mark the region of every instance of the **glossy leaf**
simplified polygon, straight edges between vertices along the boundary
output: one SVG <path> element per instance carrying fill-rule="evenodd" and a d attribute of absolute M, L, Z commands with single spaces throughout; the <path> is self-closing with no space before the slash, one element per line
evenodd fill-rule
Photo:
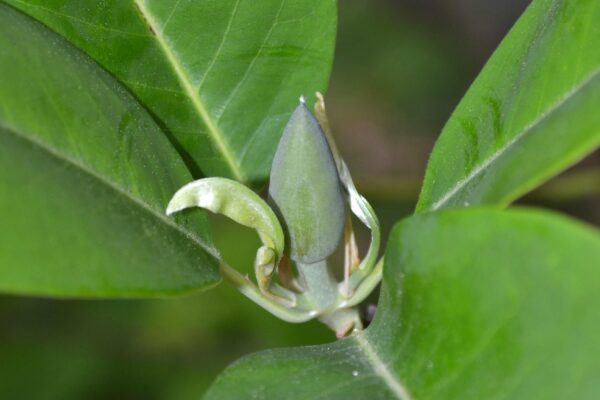
<path fill-rule="evenodd" d="M 29 17 L 0 3 L 0 223 L 0 291 L 26 294 L 72 296 L 146 296 L 188 291 L 216 283 L 219 279 L 218 269 L 204 214 L 198 213 L 173 220 L 163 214 L 171 194 L 192 179 L 182 160 L 144 109 L 110 76 L 85 55 L 55 34 Z"/>
<path fill-rule="evenodd" d="M 446 207 L 479 204 L 507 204 L 593 151 L 600 143 L 600 52 L 598 48 L 600 41 L 600 10 L 597 0 L 535 0 L 506 37 L 458 106 L 445 127 L 432 153 L 418 205 L 417 211 L 435 210 Z"/>
<path fill-rule="evenodd" d="M 596 306 L 600 298 L 600 235 L 598 231 L 562 217 L 544 212 L 529 210 L 506 211 L 472 209 L 417 215 L 395 227 L 386 251 L 383 286 L 379 309 L 372 324 L 365 332 L 329 345 L 271 350 L 243 358 L 223 372 L 206 395 L 208 399 L 236 398 L 337 399 L 359 398 L 378 399 L 484 399 L 499 398 L 522 399 L 597 399 L 600 395 L 597 373 L 600 367 L 600 316 Z"/>
<path fill-rule="evenodd" d="M 302 101 L 292 115 L 286 127 L 274 157 L 269 184 L 269 196 L 275 210 L 279 215 L 289 237 L 291 259 L 299 262 L 310 264 L 323 260 L 333 253 L 341 240 L 345 222 L 345 204 L 335 162 L 327 140 L 318 122 Z"/>
<path fill-rule="evenodd" d="M 78 0 L 5 0 L 57 31 L 83 50 L 126 85 L 155 116 L 176 143 L 192 169 L 201 169 L 204 174 L 225 176 L 243 181 L 264 180 L 267 176 L 278 139 L 299 95 L 324 89 L 330 72 L 336 28 L 336 2 L 332 0 L 207 0 L 187 1 L 141 0 L 90 3 Z"/>

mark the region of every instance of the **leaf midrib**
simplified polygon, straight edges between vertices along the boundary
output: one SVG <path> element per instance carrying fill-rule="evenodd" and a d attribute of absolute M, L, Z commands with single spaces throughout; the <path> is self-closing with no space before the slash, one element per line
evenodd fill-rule
<path fill-rule="evenodd" d="M 65 162 L 89 176 L 98 181 L 103 185 L 116 192 L 157 219 L 162 223 L 174 230 L 182 234 L 194 244 L 213 257 L 218 261 L 218 256 L 214 248 L 203 242 L 195 235 L 180 226 L 163 214 L 157 211 L 149 205 L 129 192 L 120 187 L 92 169 L 72 158 L 58 151 L 47 144 L 40 140 L 36 140 L 33 136 L 21 133 L 18 128 L 0 122 L 0 129 L 4 130 L 25 141 L 39 148 L 54 158 Z"/>
<path fill-rule="evenodd" d="M 189 98 L 196 112 L 207 128 L 208 135 L 213 141 L 236 180 L 241 181 L 245 181 L 245 176 L 234 156 L 233 152 L 224 135 L 211 116 L 191 81 L 189 74 L 185 69 L 179 60 L 175 52 L 169 45 L 164 35 L 163 29 L 159 29 L 154 16 L 147 8 L 144 0 L 133 0 L 134 3 L 140 14 L 144 23 L 148 25 L 152 32 L 154 37 L 176 75 L 183 89 Z"/>
<path fill-rule="evenodd" d="M 375 349 L 364 335 L 364 333 L 359 333 L 354 336 L 355 341 L 361 349 L 366 359 L 373 369 L 374 373 L 386 384 L 391 392 L 400 400 L 413 400 L 407 389 L 390 371 L 387 364 L 385 364 Z"/>
<path fill-rule="evenodd" d="M 520 132 L 514 135 L 512 139 L 505 143 L 505 145 L 492 154 L 476 167 L 464 178 L 460 180 L 453 186 L 438 200 L 432 204 L 429 211 L 434 211 L 439 209 L 444 205 L 457 193 L 493 164 L 496 160 L 503 156 L 506 152 L 525 137 L 544 121 L 563 106 L 571 99 L 579 93 L 581 89 L 590 84 L 596 79 L 600 77 L 600 67 L 598 67 L 577 85 L 573 87 L 567 92 L 556 102 L 550 106 Z"/>

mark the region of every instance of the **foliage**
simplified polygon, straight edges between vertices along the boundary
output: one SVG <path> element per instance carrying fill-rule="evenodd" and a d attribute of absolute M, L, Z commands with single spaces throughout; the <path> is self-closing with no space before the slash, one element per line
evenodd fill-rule
<path fill-rule="evenodd" d="M 37 1 L 5 0 L 0 6 L 0 204 L 3 226 L 10 227 L 0 242 L 0 290 L 9 293 L 86 297 L 159 296 L 208 287 L 218 282 L 220 258 L 201 210 L 165 217 L 162 212 L 176 189 L 200 176 L 223 176 L 254 185 L 266 179 L 277 143 L 299 94 L 323 90 L 331 67 L 336 17 L 334 1 L 299 0 L 163 2 L 147 0 L 105 3 L 90 8 L 78 1 Z M 597 148 L 600 143 L 600 52 L 600 25 L 593 23 L 600 15 L 594 0 L 534 0 L 496 51 L 448 121 L 432 154 L 415 215 L 400 222 L 390 236 L 385 254 L 381 300 L 374 322 L 365 330 L 333 344 L 302 348 L 271 350 L 246 357 L 225 370 L 206 395 L 210 398 L 490 398 L 598 398 L 600 388 L 595 378 L 600 352 L 600 321 L 595 309 L 599 291 L 600 232 L 554 213 L 529 209 L 500 209 Z M 263 211 L 275 234 L 262 241 L 281 254 L 281 237 L 276 218 L 267 207 Z M 247 203 L 259 197 L 247 189 Z"/>
<path fill-rule="evenodd" d="M 444 128 L 431 157 L 417 210 L 430 211 L 456 205 L 491 204 L 506 205 L 592 151 L 600 142 L 600 116 L 595 110 L 600 101 L 600 54 L 597 50 L 600 36 L 600 28 L 592 22 L 598 12 L 594 1 L 544 1 L 533 3 L 501 44 L 461 102 Z"/>
<path fill-rule="evenodd" d="M 251 179 L 262 177 L 273 155 L 277 138 L 300 91 L 322 89 L 330 68 L 335 26 L 335 3 L 331 1 L 269 1 L 256 8 L 250 1 L 196 2 L 165 10 L 165 1 L 99 3 L 95 8 L 78 1 L 9 2 L 59 32 L 64 38 L 9 6 L 0 4 L 2 47 L 0 69 L 2 164 L 0 209 L 13 233 L 0 242 L 0 288 L 7 292 L 69 296 L 157 296 L 210 286 L 219 281 L 217 256 L 202 212 L 170 220 L 163 215 L 170 196 L 201 168 L 204 174 L 221 173 Z M 188 37 L 209 37 L 211 42 L 192 40 Z M 211 30 L 205 30 L 201 20 L 210 21 Z M 315 29 L 320 20 L 328 29 Z"/>
<path fill-rule="evenodd" d="M 366 331 L 329 345 L 266 351 L 245 357 L 228 368 L 217 380 L 206 396 L 210 399 L 233 398 L 324 398 L 475 399 L 507 397 L 518 399 L 575 397 L 594 399 L 600 392 L 595 378 L 599 365 L 598 318 L 591 305 L 599 292 L 600 281 L 596 263 L 589 260 L 600 260 L 600 236 L 595 230 L 551 213 L 524 209 L 503 211 L 475 208 L 418 215 L 402 222 L 395 228 L 387 248 L 382 291 L 377 317 Z"/>

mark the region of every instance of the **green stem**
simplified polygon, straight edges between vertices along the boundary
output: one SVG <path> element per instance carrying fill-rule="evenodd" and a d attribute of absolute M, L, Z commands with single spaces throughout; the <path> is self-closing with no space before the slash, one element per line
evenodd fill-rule
<path fill-rule="evenodd" d="M 315 317 L 318 313 L 315 311 L 305 311 L 294 309 L 294 305 L 284 305 L 269 299 L 264 296 L 256 285 L 251 282 L 248 277 L 241 274 L 236 270 L 222 261 L 220 268 L 222 275 L 238 289 L 244 295 L 274 315 L 288 322 L 298 323 L 307 321 Z"/>
<path fill-rule="evenodd" d="M 358 310 L 355 308 L 343 308 L 341 309 L 336 309 L 334 312 L 322 315 L 319 320 L 336 332 L 337 339 L 347 336 L 349 334 L 362 330 L 363 328 L 362 322 Z"/>
<path fill-rule="evenodd" d="M 343 301 L 338 304 L 339 307 L 349 307 L 354 306 L 358 304 L 364 300 L 374 289 L 380 282 L 382 278 L 384 258 L 381 258 L 377 263 L 369 275 L 364 278 L 356 290 L 351 297 Z"/>
<path fill-rule="evenodd" d="M 321 311 L 329 308 L 336 303 L 338 295 L 338 283 L 329 269 L 326 259 L 312 264 L 305 264 L 298 262 L 296 264 L 300 277 L 301 283 L 304 289 L 303 295 L 309 302 L 313 304 L 315 310 Z"/>

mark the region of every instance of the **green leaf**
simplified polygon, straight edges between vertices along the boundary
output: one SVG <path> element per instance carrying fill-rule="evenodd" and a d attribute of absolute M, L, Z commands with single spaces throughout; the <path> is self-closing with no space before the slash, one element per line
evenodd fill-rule
<path fill-rule="evenodd" d="M 86 56 L 57 35 L 32 19 L 0 3 L 0 191 L 0 291 L 26 294 L 72 296 L 137 296 L 160 295 L 191 290 L 216 283 L 219 279 L 218 269 L 204 214 L 187 215 L 176 222 L 163 214 L 172 193 L 192 179 L 182 160 L 144 109 L 111 77 Z"/>
<path fill-rule="evenodd" d="M 380 305 L 374 321 L 365 332 L 329 345 L 271 350 L 246 357 L 229 367 L 217 380 L 207 394 L 208 399 L 244 398 L 329 399 L 484 399 L 499 398 L 522 399 L 598 399 L 600 388 L 597 376 L 600 365 L 600 314 L 596 311 L 600 297 L 600 234 L 595 230 L 563 217 L 540 211 L 469 209 L 417 215 L 395 227 L 387 248 Z"/>
<path fill-rule="evenodd" d="M 506 37 L 458 106 L 445 127 L 433 151 L 416 211 L 438 210 L 445 207 L 481 204 L 507 204 L 593 151 L 600 143 L 600 52 L 598 48 L 600 41 L 600 9 L 596 0 L 535 0 Z"/>
<path fill-rule="evenodd" d="M 341 240 L 345 222 L 345 203 L 335 162 L 327 140 L 317 121 L 302 100 L 289 120 L 277 149 L 273 162 L 269 185 L 269 197 L 281 219 L 289 237 L 291 258 L 299 262 L 310 264 L 323 260 L 334 252 Z"/>
<path fill-rule="evenodd" d="M 170 201 L 166 211 L 168 215 L 190 208 L 196 207 L 203 208 L 215 213 L 224 215 L 240 224 L 251 228 L 256 231 L 264 245 L 274 250 L 279 258 L 284 252 L 284 234 L 277 218 L 273 211 L 263 199 L 250 189 L 238 182 L 223 178 L 212 177 L 198 180 L 190 183 L 178 190 Z"/>
<path fill-rule="evenodd" d="M 143 0 L 100 2 L 88 2 L 77 0 L 4 0 L 39 20 L 70 40 L 125 84 L 155 116 L 169 133 L 194 170 L 201 169 L 204 174 L 225 176 L 243 181 L 264 180 L 267 176 L 278 139 L 299 95 L 325 89 L 331 67 L 336 27 L 336 0 L 207 0 L 185 1 Z"/>

